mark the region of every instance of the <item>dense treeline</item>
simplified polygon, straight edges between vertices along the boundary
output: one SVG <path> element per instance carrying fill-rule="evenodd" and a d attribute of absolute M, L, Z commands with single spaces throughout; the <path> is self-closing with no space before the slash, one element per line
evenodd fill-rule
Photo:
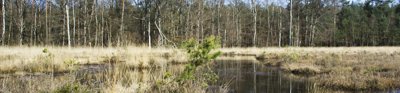
<path fill-rule="evenodd" d="M 260 47 L 269 46 L 367 46 L 390 45 L 400 45 L 400 5 L 390 0 L 368 0 L 365 2 L 352 2 L 344 0 L 291 0 L 276 2 L 272 2 L 272 0 L 2 0 L 1 44 L 11 46 L 15 45 L 36 46 L 50 45 L 55 46 L 115 46 L 138 45 L 163 46 L 176 46 L 182 41 L 191 38 L 196 38 L 200 41 L 206 37 L 212 35 L 219 36 L 223 47 L 237 47 L 256 46 Z"/>

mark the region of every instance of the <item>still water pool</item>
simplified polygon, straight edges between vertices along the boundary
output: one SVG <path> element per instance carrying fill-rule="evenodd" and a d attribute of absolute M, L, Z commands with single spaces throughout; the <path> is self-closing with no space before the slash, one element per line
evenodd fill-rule
<path fill-rule="evenodd" d="M 34 73 L 0 74 L 0 93 L 33 93 L 51 91 L 71 83 L 79 83 L 82 87 L 86 88 L 92 92 L 105 92 L 106 90 L 115 89 L 123 90 L 128 93 L 135 92 L 146 93 L 146 90 L 152 89 L 151 85 L 156 81 L 163 77 L 166 72 L 178 73 L 184 69 L 184 65 L 166 65 L 165 68 L 151 69 L 126 69 L 116 68 L 117 66 L 106 64 L 100 65 L 83 65 L 78 70 L 68 73 Z M 386 91 L 355 91 L 335 90 L 331 90 L 318 87 L 309 77 L 301 76 L 297 76 L 283 71 L 277 67 L 265 66 L 253 60 L 218 60 L 213 63 L 212 68 L 215 73 L 220 77 L 216 84 L 210 86 L 207 92 L 213 93 L 213 87 L 224 84 L 228 84 L 228 93 L 330 93 L 334 92 L 345 93 L 400 93 L 400 91 L 395 89 Z M 110 88 L 110 85 L 115 86 Z"/>

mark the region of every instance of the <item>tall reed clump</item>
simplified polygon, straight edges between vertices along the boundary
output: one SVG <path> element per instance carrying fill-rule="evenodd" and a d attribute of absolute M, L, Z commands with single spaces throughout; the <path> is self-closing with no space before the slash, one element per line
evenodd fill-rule
<path fill-rule="evenodd" d="M 209 62 L 210 64 L 212 60 L 217 58 L 221 53 L 220 51 L 215 52 L 211 51 L 213 50 L 220 47 L 219 39 L 213 36 L 211 36 L 206 38 L 203 42 L 199 43 L 198 42 L 198 41 L 194 39 L 190 39 L 182 44 L 182 48 L 186 51 L 189 56 L 189 62 L 185 67 L 185 68 L 182 73 L 181 73 L 177 76 L 173 76 L 169 73 L 167 72 L 164 76 L 162 81 L 157 82 L 158 89 L 161 91 L 174 92 L 189 92 L 194 90 L 194 91 L 198 92 L 203 91 L 204 93 L 207 88 L 209 83 L 216 82 L 218 78 L 218 77 L 211 69 L 208 64 Z M 170 87 L 164 87 L 166 86 L 172 86 Z M 169 79 L 172 78 L 174 79 Z"/>

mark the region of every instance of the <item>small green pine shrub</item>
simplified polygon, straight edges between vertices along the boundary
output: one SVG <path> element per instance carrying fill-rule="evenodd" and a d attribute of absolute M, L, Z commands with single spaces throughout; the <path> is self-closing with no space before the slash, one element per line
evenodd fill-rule
<path fill-rule="evenodd" d="M 48 53 L 48 49 L 46 48 L 45 47 L 42 51 L 42 53 Z"/>
<path fill-rule="evenodd" d="M 78 64 L 78 62 L 74 59 L 67 59 L 69 60 L 64 60 L 63 64 L 64 62 L 64 65 L 68 65 L 66 66 L 71 70 L 73 70 L 74 66 Z"/>
<path fill-rule="evenodd" d="M 54 54 L 50 53 L 47 48 L 44 48 L 42 52 L 43 52 L 44 56 L 41 56 L 43 60 L 43 62 L 48 63 L 50 63 L 54 61 Z"/>
<path fill-rule="evenodd" d="M 54 55 L 48 51 L 49 50 L 45 48 L 44 50 L 43 48 L 42 54 L 35 57 L 35 61 L 37 62 L 33 63 L 30 63 L 26 65 L 24 65 L 23 69 L 24 71 L 33 72 L 51 72 L 55 70 L 53 69 L 59 69 L 59 67 L 58 66 L 54 64 Z"/>
<path fill-rule="evenodd" d="M 188 41 L 184 42 L 182 47 L 184 48 L 189 55 L 189 64 L 187 64 L 183 72 L 179 78 L 178 77 L 178 82 L 181 82 L 186 80 L 190 80 L 194 79 L 194 74 L 199 66 L 209 63 L 212 60 L 218 57 L 221 53 L 220 51 L 212 53 L 212 50 L 220 47 L 219 38 L 213 37 L 215 36 L 211 36 L 207 38 L 201 43 L 198 43 L 197 40 L 193 39 L 189 39 Z"/>
<path fill-rule="evenodd" d="M 221 53 L 220 51 L 214 52 L 212 50 L 220 47 L 219 38 L 213 37 L 215 36 L 210 36 L 201 43 L 198 43 L 198 41 L 194 39 L 188 39 L 190 40 L 184 42 L 182 46 L 183 49 L 185 49 L 189 57 L 189 62 L 185 67 L 184 71 L 177 76 L 175 76 L 171 73 L 170 72 L 166 72 L 161 80 L 156 80 L 154 88 L 156 89 L 160 92 L 169 92 L 176 93 L 187 92 L 187 90 L 191 90 L 193 88 L 198 88 L 206 90 L 208 86 L 208 84 L 213 83 L 217 83 L 215 82 L 219 79 L 216 73 L 211 70 L 208 63 L 209 63 L 214 59 L 218 57 Z"/>

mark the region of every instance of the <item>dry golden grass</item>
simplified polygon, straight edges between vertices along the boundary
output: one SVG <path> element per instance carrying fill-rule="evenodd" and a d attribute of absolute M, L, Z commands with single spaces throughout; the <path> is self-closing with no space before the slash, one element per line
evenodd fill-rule
<path fill-rule="evenodd" d="M 179 76 L 180 72 L 184 70 L 184 65 L 173 65 L 179 67 L 169 67 L 169 64 L 183 64 L 187 63 L 187 58 L 186 53 L 179 49 L 161 48 L 154 48 L 152 49 L 140 47 L 108 48 L 79 48 L 51 47 L 0 47 L 0 92 L 57 92 L 57 91 L 74 89 L 75 85 L 80 90 L 92 92 L 118 93 L 125 92 L 149 93 L 159 92 L 163 93 L 168 92 L 184 92 L 205 93 L 208 87 L 204 87 L 204 80 L 196 80 L 190 83 L 183 85 L 176 83 L 167 83 L 163 85 L 159 85 L 158 83 L 165 80 L 164 76 L 167 71 L 174 76 Z M 223 92 L 227 90 L 226 87 L 220 87 L 219 91 Z M 44 53 L 44 49 L 48 49 L 48 52 Z M 58 73 L 60 72 L 68 72 L 66 73 Z"/>
<path fill-rule="evenodd" d="M 224 53 L 224 57 L 220 57 L 216 60 L 259 60 L 259 62 L 268 65 L 279 66 L 286 71 L 298 74 L 311 74 L 313 79 L 318 86 L 336 89 L 361 90 L 368 89 L 378 89 L 380 90 L 400 87 L 400 61 L 400 47 L 337 47 L 333 48 L 319 47 L 300 48 L 294 47 L 288 47 L 286 48 L 224 48 L 219 50 Z M 43 47 L 0 47 L 0 72 L 18 74 L 22 75 L 30 72 L 34 73 L 39 72 L 61 72 L 75 70 L 65 63 L 73 59 L 77 66 L 87 64 L 117 64 L 116 66 L 124 69 L 132 69 L 141 68 L 139 69 L 156 68 L 164 69 L 169 64 L 183 64 L 188 60 L 186 55 L 182 50 L 166 48 L 156 48 L 152 49 L 141 47 L 107 48 L 74 48 L 70 49 L 63 47 L 48 47 L 49 53 L 42 53 Z M 107 92 L 159 92 L 174 88 L 182 92 L 188 92 L 195 90 L 198 92 L 205 92 L 205 88 L 195 88 L 202 85 L 196 84 L 186 85 L 184 89 L 179 89 L 180 85 L 172 84 L 167 87 L 158 87 L 158 90 L 154 91 L 154 87 L 157 83 L 157 79 L 161 79 L 164 73 L 156 75 L 152 74 L 147 76 L 144 74 L 149 72 L 137 72 L 141 75 L 133 73 L 127 74 L 127 70 L 115 72 L 109 72 L 107 74 L 96 76 L 95 80 L 101 80 L 106 82 L 102 88 Z M 53 56 L 50 63 L 48 57 L 50 52 Z M 141 76 L 141 78 L 129 78 L 135 76 Z M 132 82 L 127 85 L 126 82 Z"/>
<path fill-rule="evenodd" d="M 185 53 L 178 49 L 162 48 L 158 48 L 152 49 L 140 47 L 109 48 L 71 48 L 71 49 L 64 47 L 0 47 L 0 73 L 12 73 L 21 71 L 30 72 L 62 72 L 66 71 L 71 70 L 65 62 L 70 61 L 76 65 L 91 64 L 118 63 L 117 62 L 124 64 L 133 68 L 142 68 L 159 67 L 164 66 L 169 63 L 176 63 L 178 64 L 187 62 L 187 58 Z M 50 53 L 43 53 L 43 49 L 47 49 Z M 49 54 L 53 55 L 50 60 L 47 59 Z"/>
<path fill-rule="evenodd" d="M 181 85 L 176 82 L 171 82 L 163 84 L 160 84 L 160 81 L 173 81 L 172 78 L 165 79 L 164 76 L 167 73 L 171 73 L 173 77 L 178 76 L 183 69 L 184 69 L 184 65 L 173 65 L 166 68 L 154 69 L 132 69 L 128 67 L 121 64 L 113 65 L 109 65 L 104 67 L 98 66 L 102 69 L 85 70 L 81 71 L 76 71 L 64 74 L 53 76 L 45 74 L 38 75 L 20 76 L 8 76 L 4 78 L 0 78 L 0 92 L 11 93 L 15 92 L 20 93 L 35 93 L 48 92 L 53 93 L 62 90 L 69 90 L 73 92 L 77 92 L 70 89 L 70 88 L 79 90 L 83 90 L 90 93 L 190 93 L 205 93 L 208 88 L 203 86 L 202 79 L 191 81 L 193 82 Z M 226 87 L 221 87 L 218 93 L 226 93 Z M 71 85 L 73 86 L 66 86 Z"/>

